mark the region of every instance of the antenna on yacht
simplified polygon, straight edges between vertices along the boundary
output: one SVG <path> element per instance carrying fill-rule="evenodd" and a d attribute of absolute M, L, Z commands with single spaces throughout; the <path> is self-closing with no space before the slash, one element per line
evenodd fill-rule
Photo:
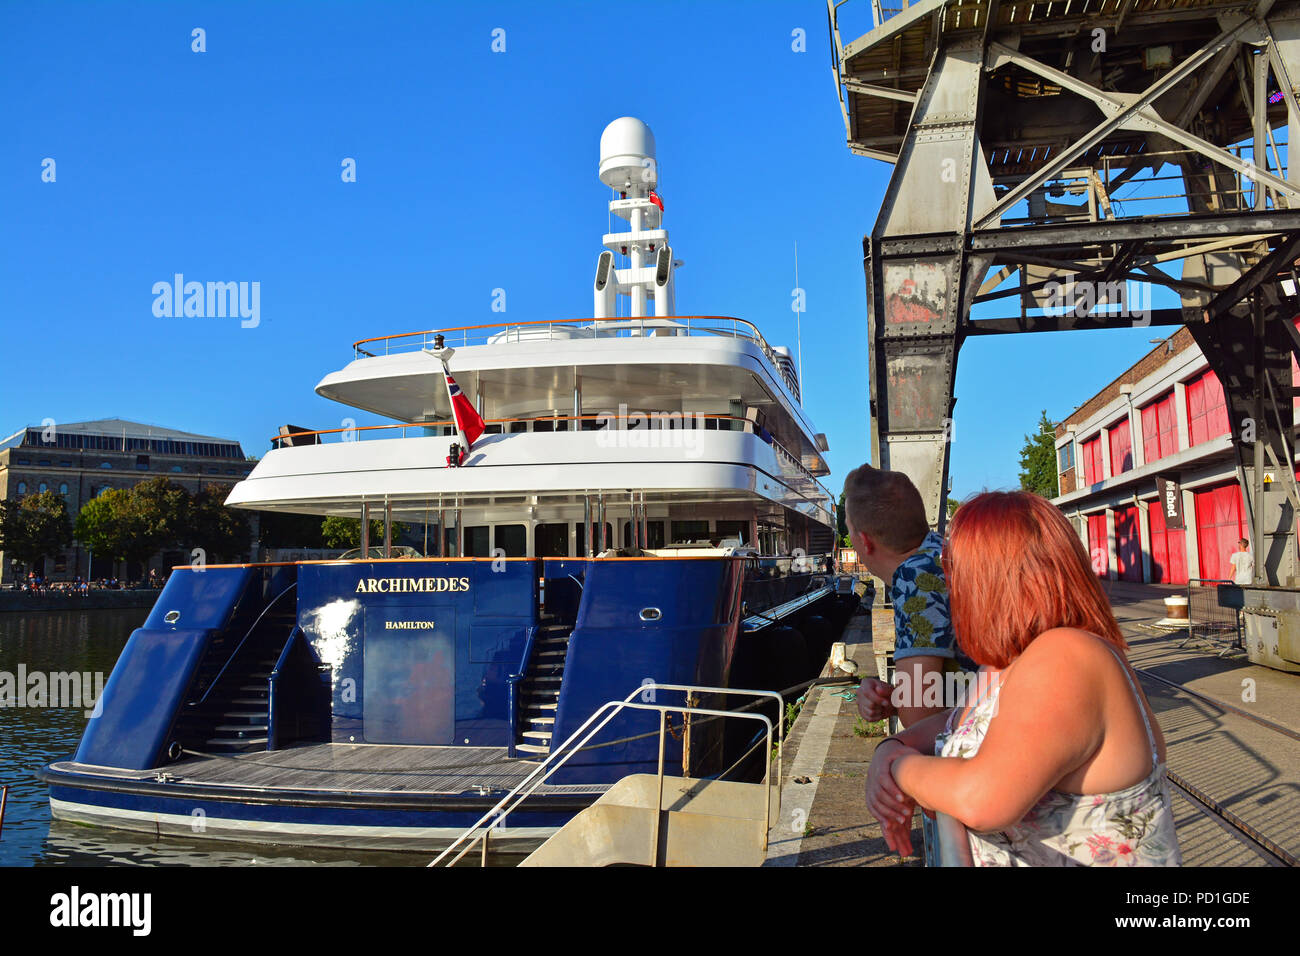
<path fill-rule="evenodd" d="M 796 304 L 795 310 L 797 327 L 796 331 L 797 339 L 796 343 L 797 357 L 798 380 L 801 384 L 803 380 L 802 371 L 801 325 L 801 314 L 805 305 L 798 277 L 797 239 L 794 243 L 794 269 Z"/>
<path fill-rule="evenodd" d="M 675 314 L 674 277 L 676 262 L 663 225 L 664 202 L 656 190 L 659 182 L 653 133 L 642 120 L 625 116 L 612 121 L 600 135 L 599 180 L 617 193 L 609 203 L 609 213 L 629 222 L 629 231 L 607 233 L 601 241 L 606 250 L 599 258 L 593 287 L 595 319 L 618 318 L 620 295 L 630 299 L 629 318 L 647 317 L 648 300 L 653 300 L 653 317 L 662 318 Z M 614 254 L 628 256 L 628 268 L 614 268 Z"/>

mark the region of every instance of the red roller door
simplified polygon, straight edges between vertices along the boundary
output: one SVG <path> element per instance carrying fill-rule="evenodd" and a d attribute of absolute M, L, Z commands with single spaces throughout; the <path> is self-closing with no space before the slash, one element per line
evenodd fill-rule
<path fill-rule="evenodd" d="M 1144 456 L 1145 463 L 1150 464 L 1177 451 L 1177 429 L 1174 391 L 1170 392 L 1141 409 Z"/>
<path fill-rule="evenodd" d="M 1148 505 L 1151 565 L 1151 583 L 1184 584 L 1188 581 L 1186 561 L 1186 530 L 1167 530 L 1163 504 L 1158 500 Z"/>
<path fill-rule="evenodd" d="M 1111 426 L 1107 431 L 1110 454 L 1110 472 L 1113 477 L 1133 468 L 1132 441 L 1132 432 L 1129 419 L 1126 417 Z"/>
<path fill-rule="evenodd" d="M 1137 506 L 1114 509 L 1114 520 L 1116 544 L 1117 572 L 1119 579 L 1125 581 L 1142 582 L 1142 557 L 1139 516 Z"/>
<path fill-rule="evenodd" d="M 1109 553 L 1106 517 L 1104 513 L 1087 516 L 1089 549 L 1093 570 L 1100 578 L 1107 578 L 1109 569 Z"/>
<path fill-rule="evenodd" d="M 1222 386 L 1212 370 L 1208 370 L 1200 376 L 1188 382 L 1186 388 L 1188 415 L 1189 445 L 1193 446 L 1228 433 L 1229 425 L 1225 398 Z"/>
<path fill-rule="evenodd" d="M 1237 541 L 1247 534 L 1239 486 L 1234 482 L 1194 492 L 1200 569 L 1200 577 L 1210 579 L 1230 579 L 1233 574 L 1228 556 L 1237 549 Z"/>

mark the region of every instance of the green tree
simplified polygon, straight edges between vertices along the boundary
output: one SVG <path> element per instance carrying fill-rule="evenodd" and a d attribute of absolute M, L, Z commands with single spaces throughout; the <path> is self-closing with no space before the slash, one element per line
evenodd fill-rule
<path fill-rule="evenodd" d="M 959 500 L 948 496 L 946 505 L 948 517 L 951 518 L 959 506 Z"/>
<path fill-rule="evenodd" d="M 325 547 L 336 549 L 360 548 L 360 519 L 337 516 L 329 516 L 320 524 Z M 372 548 L 382 546 L 383 538 L 383 522 L 372 518 L 370 522 L 369 543 Z M 405 524 L 394 521 L 392 525 L 392 538 L 394 543 L 407 529 Z"/>
<path fill-rule="evenodd" d="M 233 561 L 245 554 L 250 546 L 251 530 L 247 516 L 224 505 L 232 486 L 217 484 L 205 485 L 190 501 L 184 544 L 190 548 L 202 548 L 209 562 Z"/>
<path fill-rule="evenodd" d="M 29 567 L 57 554 L 61 550 L 69 546 L 72 540 L 72 525 L 63 496 L 51 491 L 28 494 L 18 501 L 0 501 L 0 550 Z"/>
<path fill-rule="evenodd" d="M 360 548 L 360 519 L 337 516 L 327 516 L 321 524 L 321 532 L 325 547 L 336 549 Z M 370 543 L 372 547 L 383 541 L 383 532 L 382 521 L 370 520 Z"/>
<path fill-rule="evenodd" d="M 121 557 L 129 563 L 143 563 L 164 550 L 186 548 L 192 520 L 192 501 L 188 492 L 165 477 L 160 476 L 139 482 L 131 488 L 123 507 L 118 512 L 118 518 L 133 533 L 119 545 L 122 552 Z"/>
<path fill-rule="evenodd" d="M 108 489 L 84 504 L 79 511 L 74 528 L 74 536 L 93 553 L 114 561 L 126 559 L 127 552 L 131 550 L 131 538 L 144 530 L 132 508 L 131 493 L 125 489 Z"/>
<path fill-rule="evenodd" d="M 1058 481 L 1055 444 L 1055 423 L 1042 410 L 1036 433 L 1026 435 L 1020 454 L 1020 487 L 1049 499 L 1058 496 Z"/>

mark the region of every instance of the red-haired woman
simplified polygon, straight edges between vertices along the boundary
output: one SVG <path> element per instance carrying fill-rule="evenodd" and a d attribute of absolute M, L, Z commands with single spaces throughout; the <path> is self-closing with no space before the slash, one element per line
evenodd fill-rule
<path fill-rule="evenodd" d="M 916 805 L 949 815 L 967 826 L 974 865 L 1180 865 L 1180 860 L 1164 765 L 1165 741 L 1124 655 L 1124 639 L 1080 540 L 1063 515 L 1045 499 L 1028 492 L 986 492 L 966 502 L 955 512 L 943 560 L 954 627 L 962 650 L 981 667 L 978 691 L 966 706 L 924 720 L 877 747 L 867 780 L 867 802 L 891 849 L 909 854 L 912 811 Z"/>

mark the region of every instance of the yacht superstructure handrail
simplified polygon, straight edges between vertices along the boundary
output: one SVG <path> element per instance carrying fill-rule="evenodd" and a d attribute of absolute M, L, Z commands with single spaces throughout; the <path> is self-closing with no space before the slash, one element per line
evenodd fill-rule
<path fill-rule="evenodd" d="M 568 333 L 562 340 L 571 341 L 573 329 L 588 329 L 603 336 L 623 334 L 629 337 L 657 332 L 679 335 L 707 335 L 746 339 L 756 343 L 779 375 L 779 363 L 773 350 L 753 323 L 732 316 L 685 316 L 659 317 L 648 316 L 616 318 L 583 318 L 497 323 L 437 329 L 381 336 L 353 342 L 354 358 L 371 357 L 433 348 L 433 336 L 442 334 L 446 345 L 458 347 L 493 344 L 492 340 L 504 335 L 504 341 L 510 341 L 509 332 L 527 330 L 527 341 L 545 341 L 554 339 L 556 331 Z"/>
<path fill-rule="evenodd" d="M 484 419 L 486 425 L 544 421 L 549 422 L 600 421 L 627 421 L 638 419 L 648 427 L 653 419 L 676 415 L 680 423 L 691 419 L 722 420 L 741 423 L 741 428 L 731 430 L 754 434 L 759 434 L 752 420 L 727 413 L 699 412 L 666 412 L 662 413 L 641 413 L 625 416 L 601 414 L 570 416 L 539 415 L 535 417 Z M 420 423 L 399 423 L 369 426 L 356 426 L 319 430 L 289 432 L 271 437 L 272 450 L 292 446 L 284 444 L 294 439 L 316 438 L 319 444 L 323 435 L 339 435 L 339 442 L 351 442 L 357 438 L 343 437 L 350 433 L 359 437 L 387 438 L 392 437 L 387 435 L 360 435 L 360 433 L 399 429 L 401 438 L 407 438 L 406 430 L 454 426 L 452 421 L 448 420 Z M 829 498 L 834 499 L 831 494 L 803 463 L 800 459 L 768 433 L 760 436 L 776 450 L 779 456 L 799 471 L 802 476 L 813 482 Z M 413 437 L 429 437 L 426 433 Z"/>
<path fill-rule="evenodd" d="M 664 773 L 665 717 L 668 712 L 692 713 L 710 717 L 732 717 L 759 721 L 765 726 L 767 741 L 765 771 L 763 785 L 768 789 L 766 825 L 763 832 L 765 850 L 767 834 L 770 829 L 773 736 L 776 735 L 777 783 L 782 779 L 784 720 L 778 720 L 775 727 L 769 718 L 761 714 L 702 708 L 689 703 L 695 693 L 775 698 L 779 711 L 784 699 L 775 691 L 652 683 L 639 686 L 622 701 L 609 701 L 592 713 L 575 732 L 554 750 L 525 778 L 436 857 L 428 866 L 437 866 L 453 852 L 465 844 L 447 865 L 454 865 L 481 842 L 486 863 L 489 832 L 497 826 L 573 756 L 580 751 L 619 713 L 627 709 L 659 712 L 660 716 L 658 764 L 659 798 L 661 807 Z M 679 705 L 662 705 L 632 702 L 635 697 L 660 690 L 686 693 L 686 703 Z M 658 844 L 658 822 L 654 844 Z"/>

